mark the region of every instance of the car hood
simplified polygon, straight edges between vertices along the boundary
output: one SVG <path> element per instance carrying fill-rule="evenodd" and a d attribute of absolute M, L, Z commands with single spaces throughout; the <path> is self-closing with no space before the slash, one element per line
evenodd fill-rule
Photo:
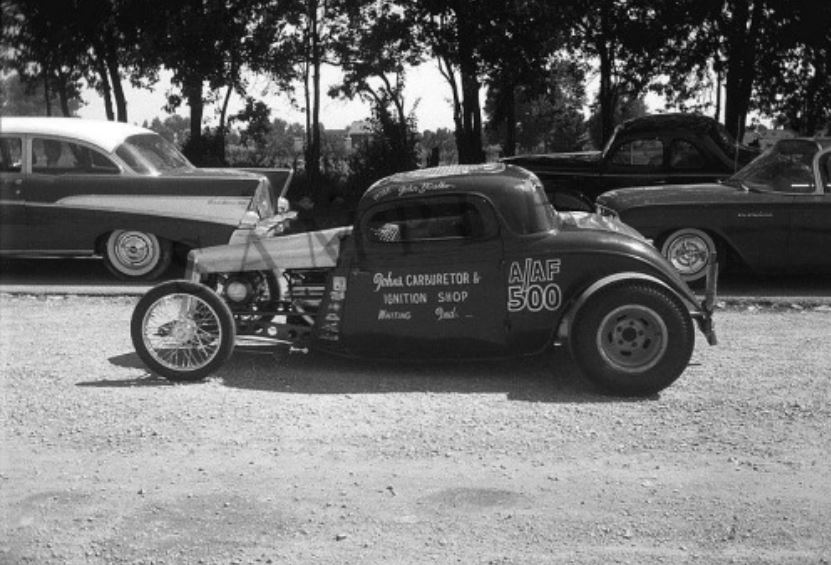
<path fill-rule="evenodd" d="M 589 230 L 613 232 L 645 241 L 645 239 L 638 231 L 622 222 L 613 218 L 596 214 L 584 212 L 558 212 L 560 219 L 560 231 L 572 231 Z"/>
<path fill-rule="evenodd" d="M 577 169 L 591 169 L 596 167 L 601 157 L 601 152 L 597 151 L 590 151 L 586 152 L 560 153 L 543 154 L 523 155 L 501 159 L 504 163 L 515 165 L 529 169 L 533 171 L 559 170 L 564 169 L 570 170 Z"/>
<path fill-rule="evenodd" d="M 734 200 L 738 194 L 743 194 L 743 191 L 731 186 L 713 183 L 697 184 L 667 185 L 648 187 L 632 187 L 613 190 L 599 195 L 596 201 L 598 205 L 618 211 L 624 210 L 635 206 L 650 206 L 666 204 L 690 204 L 727 202 Z"/>

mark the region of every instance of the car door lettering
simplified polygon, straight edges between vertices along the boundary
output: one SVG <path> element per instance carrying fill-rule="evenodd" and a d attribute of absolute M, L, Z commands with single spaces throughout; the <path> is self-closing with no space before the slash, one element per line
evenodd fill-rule
<path fill-rule="evenodd" d="M 446 321 L 474 317 L 470 314 L 463 314 L 458 307 L 471 297 L 471 288 L 482 283 L 482 275 L 477 271 L 424 272 L 400 274 L 390 271 L 373 273 L 371 278 L 374 293 L 380 296 L 381 302 L 377 320 L 413 320 L 413 310 L 391 310 L 390 307 L 403 306 L 429 306 L 436 321 Z M 445 287 L 440 289 L 435 287 Z"/>
<path fill-rule="evenodd" d="M 538 312 L 543 310 L 552 311 L 556 310 L 560 307 L 562 300 L 562 293 L 558 284 L 553 282 L 560 273 L 561 265 L 561 259 L 538 259 L 526 258 L 523 262 L 517 261 L 512 262 L 509 269 L 507 307 L 509 312 L 519 312 L 523 311 Z"/>

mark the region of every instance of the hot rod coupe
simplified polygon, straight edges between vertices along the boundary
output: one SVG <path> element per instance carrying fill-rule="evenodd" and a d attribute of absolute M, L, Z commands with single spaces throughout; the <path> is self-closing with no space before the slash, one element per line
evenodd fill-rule
<path fill-rule="evenodd" d="M 618 395 L 646 395 L 661 390 L 677 379 L 688 365 L 695 341 L 694 322 L 712 345 L 716 342 L 712 319 L 715 288 L 711 284 L 703 301 L 697 298 L 655 248 L 637 232 L 616 220 L 582 212 L 558 213 L 548 201 L 537 177 L 523 168 L 502 164 L 434 168 L 398 174 L 376 182 L 360 199 L 354 226 L 268 237 L 254 237 L 244 243 L 191 250 L 185 279 L 160 283 L 140 299 L 131 319 L 131 336 L 138 355 L 151 370 L 171 380 L 199 380 L 218 368 L 230 355 L 236 343 L 269 343 L 306 351 L 309 347 L 343 355 L 425 359 L 496 358 L 542 353 L 555 345 L 568 345 L 582 373 L 604 390 Z"/>

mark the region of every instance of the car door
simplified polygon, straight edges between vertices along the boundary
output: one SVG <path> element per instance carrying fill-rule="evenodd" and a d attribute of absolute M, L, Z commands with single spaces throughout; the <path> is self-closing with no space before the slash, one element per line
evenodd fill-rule
<path fill-rule="evenodd" d="M 73 204 L 73 197 L 99 193 L 95 186 L 113 186 L 107 178 L 119 175 L 120 169 L 105 155 L 91 147 L 64 139 L 45 137 L 34 137 L 31 141 L 32 169 L 22 185 L 26 206 L 29 245 L 31 249 L 64 253 L 81 253 L 90 252 L 99 229 L 96 220 L 100 213 Z"/>
<path fill-rule="evenodd" d="M 26 241 L 26 216 L 24 203 L 22 195 L 22 185 L 24 177 L 23 140 L 21 136 L 11 135 L 2 135 L 0 139 L 0 250 L 7 252 L 19 250 L 25 250 Z"/>
<path fill-rule="evenodd" d="M 809 184 L 811 192 L 795 195 L 792 207 L 791 237 L 789 243 L 789 268 L 794 271 L 831 273 L 831 219 L 831 151 L 827 151 L 817 159 L 819 183 L 796 183 L 797 188 L 802 185 Z"/>
<path fill-rule="evenodd" d="M 434 357 L 454 358 L 475 355 L 499 356 L 504 352 L 506 339 L 505 288 L 501 274 L 503 252 L 497 218 L 492 206 L 485 198 L 466 194 L 448 195 L 441 195 L 402 199 L 377 205 L 364 213 L 357 235 L 357 264 L 351 269 L 347 284 L 344 324 L 345 345 L 353 351 L 385 356 Z"/>

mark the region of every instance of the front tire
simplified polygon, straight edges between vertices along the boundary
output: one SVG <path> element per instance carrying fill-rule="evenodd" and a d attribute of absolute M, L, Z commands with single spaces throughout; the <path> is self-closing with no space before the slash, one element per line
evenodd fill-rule
<path fill-rule="evenodd" d="M 685 281 L 690 284 L 706 277 L 708 267 L 714 259 L 717 250 L 714 240 L 704 231 L 692 228 L 684 228 L 674 232 L 664 239 L 661 249 L 662 255 L 666 258 Z"/>
<path fill-rule="evenodd" d="M 172 381 L 189 381 L 200 380 L 220 367 L 231 356 L 235 341 L 235 326 L 230 309 L 214 292 L 205 286 L 187 281 L 172 281 L 155 286 L 141 298 L 133 313 L 131 321 L 131 337 L 136 352 L 150 370 Z"/>
<path fill-rule="evenodd" d="M 104 256 L 107 267 L 117 278 L 124 280 L 153 280 L 159 277 L 170 265 L 172 258 L 172 246 L 170 242 L 151 233 L 132 230 L 114 230 L 107 238 L 104 250 Z"/>
<path fill-rule="evenodd" d="M 645 396 L 653 394 L 669 386 L 683 373 L 690 359 L 694 344 L 694 330 L 691 318 L 679 302 L 669 291 L 644 283 L 629 283 L 609 288 L 590 298 L 588 302 L 578 313 L 573 327 L 572 352 L 584 376 L 605 391 L 619 396 Z"/>

